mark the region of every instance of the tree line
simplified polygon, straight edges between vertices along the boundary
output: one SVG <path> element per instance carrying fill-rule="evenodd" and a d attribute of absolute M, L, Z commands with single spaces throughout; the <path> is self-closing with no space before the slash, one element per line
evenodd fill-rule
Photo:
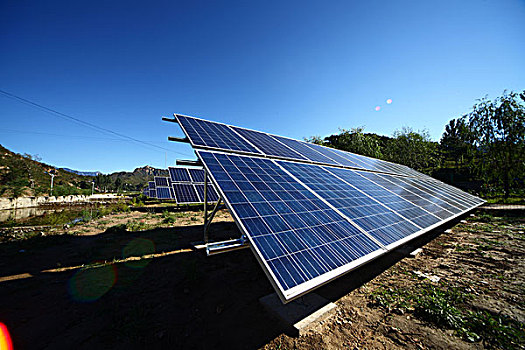
<path fill-rule="evenodd" d="M 416 170 L 457 186 L 487 197 L 496 197 L 501 195 L 505 198 L 512 196 L 524 197 L 525 169 L 525 91 L 518 93 L 505 91 L 503 95 L 491 100 L 486 97 L 477 101 L 470 112 L 449 121 L 439 142 L 433 141 L 430 136 L 428 130 L 414 130 L 408 126 L 395 131 L 391 137 L 364 132 L 364 128 L 340 129 L 340 133 L 323 138 L 317 136 L 309 137 L 307 141 L 363 155 L 406 165 Z"/>

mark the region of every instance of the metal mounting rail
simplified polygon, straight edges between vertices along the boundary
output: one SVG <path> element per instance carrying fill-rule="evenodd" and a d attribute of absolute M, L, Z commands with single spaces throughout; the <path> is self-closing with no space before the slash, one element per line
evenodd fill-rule
<path fill-rule="evenodd" d="M 210 243 L 206 244 L 206 252 L 208 256 L 214 255 L 241 249 L 248 248 L 249 246 L 249 242 L 247 238 L 243 235 L 241 238 L 228 240 L 219 242 Z"/>

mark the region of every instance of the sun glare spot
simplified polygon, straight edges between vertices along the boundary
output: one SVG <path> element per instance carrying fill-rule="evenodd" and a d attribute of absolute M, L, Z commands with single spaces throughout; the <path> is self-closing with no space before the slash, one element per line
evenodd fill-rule
<path fill-rule="evenodd" d="M 6 325 L 0 322 L 0 349 L 4 350 L 13 350 L 13 347 L 11 338 Z"/>
<path fill-rule="evenodd" d="M 387 99 L 386 102 L 387 104 L 391 104 L 392 103 L 392 99 Z"/>
<path fill-rule="evenodd" d="M 380 106 L 376 106 L 375 109 L 375 111 L 378 111 L 382 108 Z"/>

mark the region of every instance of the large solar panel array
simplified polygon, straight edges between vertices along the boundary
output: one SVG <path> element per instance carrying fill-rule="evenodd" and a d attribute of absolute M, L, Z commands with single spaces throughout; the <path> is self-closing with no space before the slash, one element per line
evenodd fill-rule
<path fill-rule="evenodd" d="M 292 160 L 303 162 L 331 165 L 396 174 L 424 177 L 426 176 L 405 166 L 352 153 L 279 136 L 229 125 L 204 120 L 187 116 L 177 115 L 178 121 L 193 147 L 245 154 Z"/>
<path fill-rule="evenodd" d="M 403 166 L 282 137 L 184 116 L 176 116 L 179 122 L 242 232 L 246 235 L 257 258 L 283 301 L 289 301 L 394 248 L 482 204 L 483 200 Z"/>

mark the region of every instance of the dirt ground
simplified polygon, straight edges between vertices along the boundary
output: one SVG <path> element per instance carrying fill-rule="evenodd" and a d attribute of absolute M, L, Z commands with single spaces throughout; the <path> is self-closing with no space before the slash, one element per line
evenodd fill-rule
<path fill-rule="evenodd" d="M 482 312 L 494 318 L 512 320 L 520 332 L 517 339 L 523 340 L 525 313 L 525 218 L 478 212 L 452 227 L 449 232 L 433 232 L 317 290 L 318 294 L 338 304 L 337 312 L 316 329 L 300 337 L 294 337 L 264 310 L 257 299 L 274 291 L 249 249 L 208 257 L 204 252 L 192 250 L 190 242 L 202 240 L 202 213 L 198 211 L 175 213 L 168 218 L 161 214 L 133 211 L 111 215 L 58 232 L 45 232 L 39 237 L 0 244 L 0 321 L 6 324 L 13 338 L 15 349 L 103 349 L 110 348 L 259 349 L 406 349 L 475 349 L 503 347 L 484 338 L 468 340 L 475 335 L 458 332 L 422 313 L 416 297 L 438 290 L 458 290 L 465 295 L 456 307 L 463 312 Z M 211 226 L 210 237 L 217 239 L 238 237 L 239 233 L 227 211 L 220 211 Z M 504 348 L 525 348 L 523 343 L 510 342 Z M 416 246 L 424 249 L 414 258 L 407 257 Z"/>

